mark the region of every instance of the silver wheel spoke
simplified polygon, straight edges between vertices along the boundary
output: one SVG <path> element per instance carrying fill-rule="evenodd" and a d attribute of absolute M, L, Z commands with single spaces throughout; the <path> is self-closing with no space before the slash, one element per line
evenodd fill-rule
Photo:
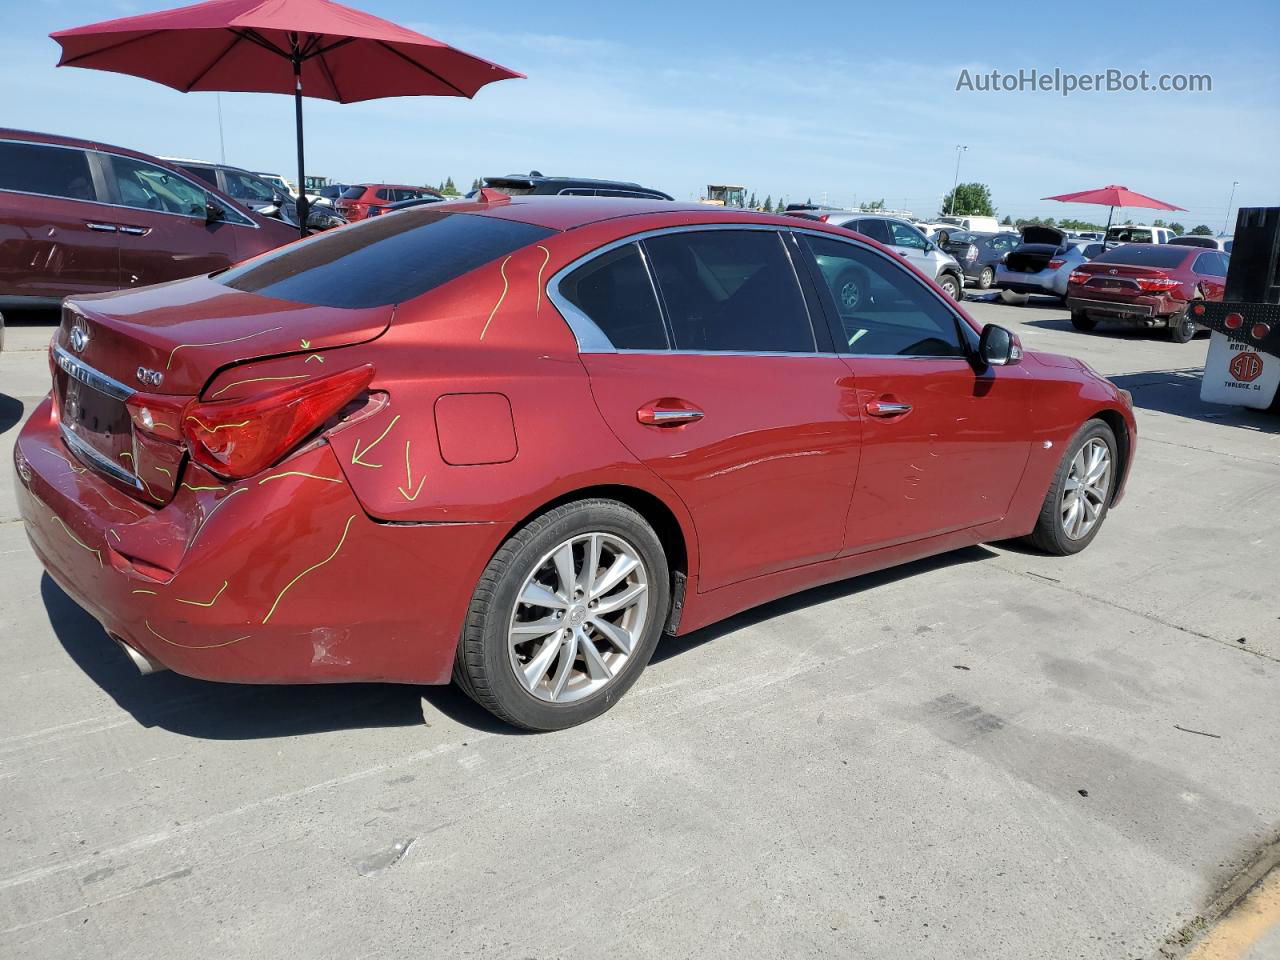
<path fill-rule="evenodd" d="M 556 593 L 566 602 L 572 602 L 576 580 L 573 559 L 572 545 L 567 543 L 558 548 L 553 555 L 553 559 L 558 581 Z"/>
<path fill-rule="evenodd" d="M 613 673 L 602 657 L 591 638 L 582 631 L 578 631 L 577 641 L 579 649 L 583 654 L 590 677 L 596 680 L 606 680 L 612 677 Z"/>
<path fill-rule="evenodd" d="M 608 593 L 624 580 L 639 563 L 638 559 L 631 557 L 619 556 L 600 579 L 588 593 L 589 598 L 598 598 Z"/>
<path fill-rule="evenodd" d="M 552 685 L 551 695 L 553 700 L 559 699 L 573 670 L 577 651 L 577 638 L 575 632 L 569 631 L 560 644 L 560 659 Z"/>
<path fill-rule="evenodd" d="M 510 631 L 512 642 L 522 642 L 540 637 L 557 631 L 563 627 L 563 618 L 557 619 L 553 617 L 534 621 L 514 623 Z"/>
<path fill-rule="evenodd" d="M 632 647 L 632 636 L 628 631 L 603 618 L 594 617 L 588 621 L 594 629 L 623 654 L 630 654 Z"/>
<path fill-rule="evenodd" d="M 520 595 L 520 602 L 528 605 L 556 609 L 565 609 L 569 605 L 566 601 L 541 584 L 531 580 L 525 586 Z"/>
<path fill-rule="evenodd" d="M 622 592 L 601 600 L 594 609 L 594 613 L 598 616 L 620 610 L 630 606 L 640 597 L 647 592 L 647 585 L 642 583 L 629 588 Z"/>
<path fill-rule="evenodd" d="M 588 538 L 584 548 L 584 560 L 577 585 L 584 595 L 590 597 L 592 593 L 591 586 L 596 577 L 596 573 L 601 561 L 601 535 L 592 533 Z"/>
<path fill-rule="evenodd" d="M 526 687 L 530 689 L 536 688 L 541 682 L 562 644 L 562 638 L 557 636 L 546 639 L 536 655 L 529 663 L 523 672 Z"/>

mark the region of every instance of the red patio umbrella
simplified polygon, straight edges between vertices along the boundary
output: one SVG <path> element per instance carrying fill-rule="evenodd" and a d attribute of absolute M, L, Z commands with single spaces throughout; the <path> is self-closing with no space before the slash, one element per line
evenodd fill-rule
<path fill-rule="evenodd" d="M 302 95 L 347 103 L 395 96 L 473 96 L 485 84 L 523 75 L 387 21 L 328 0 L 212 0 L 190 6 L 94 24 L 50 34 L 63 47 L 59 66 L 73 66 L 139 76 L 184 92 L 207 91 L 293 93 L 295 100 L 299 190 L 298 210 L 302 233 L 307 234 L 302 109 Z"/>
<path fill-rule="evenodd" d="M 1102 188 L 1042 198 L 1067 203 L 1083 203 L 1110 206 L 1107 227 L 1108 233 L 1112 222 L 1115 207 L 1136 207 L 1185 212 L 1185 209 L 1132 191 L 1126 187 L 1117 185 L 1109 185 Z M 1104 243 L 1107 235 L 1104 231 Z"/>

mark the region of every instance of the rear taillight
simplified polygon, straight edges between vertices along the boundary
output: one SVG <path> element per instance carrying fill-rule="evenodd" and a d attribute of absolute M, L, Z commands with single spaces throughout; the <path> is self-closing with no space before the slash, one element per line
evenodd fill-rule
<path fill-rule="evenodd" d="M 1069 278 L 1069 283 L 1080 285 L 1087 283 L 1091 275 L 1090 273 L 1083 271 L 1075 270 L 1070 273 Z"/>
<path fill-rule="evenodd" d="M 182 438 L 181 426 L 187 406 L 192 402 L 192 398 L 138 393 L 133 395 L 126 401 L 125 406 L 136 429 L 153 436 L 178 444 Z"/>
<path fill-rule="evenodd" d="M 964 260 L 971 261 L 977 259 L 978 255 L 978 250 L 975 245 L 969 244 L 964 251 Z"/>
<path fill-rule="evenodd" d="M 182 432 L 194 460 L 217 475 L 230 479 L 248 477 L 275 463 L 341 409 L 371 382 L 374 371 L 372 366 L 366 365 L 294 387 L 267 393 L 243 400 L 192 403 L 183 414 Z"/>
<path fill-rule="evenodd" d="M 1181 281 L 1170 278 L 1144 278 L 1136 278 L 1136 283 L 1141 290 L 1148 292 L 1161 292 L 1171 290 L 1179 286 Z"/>
<path fill-rule="evenodd" d="M 830 218 L 830 214 L 824 214 L 819 217 L 820 222 L 829 222 Z"/>
<path fill-rule="evenodd" d="M 1056 270 L 1062 267 L 1067 261 L 1062 258 L 1053 258 L 1048 261 L 1047 268 L 1051 270 Z"/>

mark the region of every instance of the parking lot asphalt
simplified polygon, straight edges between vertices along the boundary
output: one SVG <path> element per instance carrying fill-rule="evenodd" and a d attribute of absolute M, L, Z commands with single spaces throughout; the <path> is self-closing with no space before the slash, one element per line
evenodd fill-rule
<path fill-rule="evenodd" d="M 167 674 L 141 678 L 95 623 L 44 576 L 15 517 L 10 452 L 18 423 L 46 390 L 48 326 L 11 326 L 0 362 L 0 717 L 0 956 L 17 958 L 582 957 L 1148 958 L 1175 953 L 1221 909 L 1242 880 L 1265 871 L 1280 829 L 1279 698 L 1280 418 L 1199 403 L 1197 383 L 1208 341 L 1173 345 L 1158 331 L 1076 333 L 1061 308 L 1034 301 L 1025 307 L 970 302 L 973 315 L 1017 329 L 1027 347 L 1075 354 L 1134 393 L 1141 438 L 1127 496 L 1089 550 L 1074 558 L 1045 557 L 1008 544 L 977 547 L 774 602 L 686 638 L 664 640 L 650 668 L 614 710 L 585 726 L 547 736 L 514 734 L 448 687 L 225 687 Z"/>

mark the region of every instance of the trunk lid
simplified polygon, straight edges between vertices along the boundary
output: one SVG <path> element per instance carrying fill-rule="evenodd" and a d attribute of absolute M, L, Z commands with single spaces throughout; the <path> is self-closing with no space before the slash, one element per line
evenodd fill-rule
<path fill-rule="evenodd" d="M 1024 244 L 1050 245 L 1056 248 L 1061 247 L 1066 241 L 1067 237 L 1065 232 L 1056 228 L 1033 224 L 1028 224 L 1018 229 Z"/>
<path fill-rule="evenodd" d="M 73 298 L 64 305 L 61 325 L 53 340 L 53 390 L 65 443 L 80 461 L 140 498 L 157 504 L 169 502 L 176 488 L 186 452 L 178 423 L 184 403 L 195 398 L 222 368 L 252 360 L 313 352 L 369 341 L 386 331 L 395 308 L 344 309 L 287 302 L 235 290 L 208 278 L 200 277 L 125 293 Z M 153 421 L 148 430 L 139 429 L 146 420 Z"/>

